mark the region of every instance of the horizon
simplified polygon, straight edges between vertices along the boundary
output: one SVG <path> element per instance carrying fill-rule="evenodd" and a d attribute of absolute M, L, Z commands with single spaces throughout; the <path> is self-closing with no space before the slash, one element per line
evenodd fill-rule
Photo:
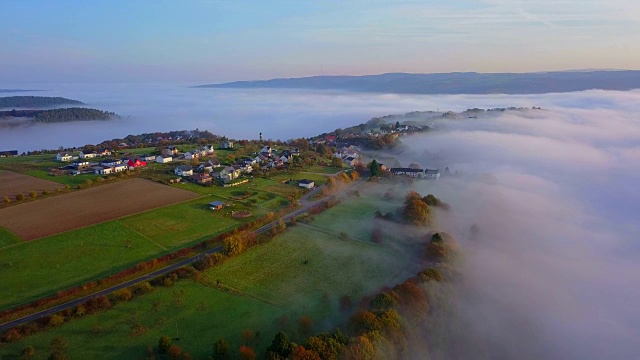
<path fill-rule="evenodd" d="M 295 3 L 280 1 L 267 4 L 255 1 L 236 3 L 213 1 L 154 2 L 134 1 L 125 3 L 33 0 L 3 4 L 3 10 L 10 15 L 0 26 L 0 43 L 6 51 L 0 58 L 0 83 L 138 81 L 221 82 L 345 74 L 358 75 L 390 73 L 446 73 L 450 72 L 515 73 L 563 71 L 567 69 L 635 69 L 640 61 L 640 52 L 634 45 L 640 42 L 640 34 L 640 6 L 622 1 L 540 1 L 533 3 L 512 0 L 454 1 L 442 4 L 431 1 L 422 4 L 402 1 Z"/>

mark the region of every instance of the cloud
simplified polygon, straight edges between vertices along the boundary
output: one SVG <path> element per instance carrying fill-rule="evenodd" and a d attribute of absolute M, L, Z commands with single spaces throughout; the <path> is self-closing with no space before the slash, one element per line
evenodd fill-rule
<path fill-rule="evenodd" d="M 537 101 L 550 105 L 550 110 L 511 112 L 472 119 L 440 120 L 433 122 L 437 130 L 423 136 L 404 138 L 404 151 L 397 158 L 418 162 L 427 167 L 448 167 L 463 172 L 460 177 L 442 179 L 438 182 L 414 183 L 421 193 L 432 193 L 451 204 L 451 211 L 439 213 L 439 226 L 456 237 L 464 251 L 463 278 L 451 292 L 455 310 L 439 325 L 448 341 L 448 346 L 431 348 L 431 352 L 444 358 L 505 359 L 566 359 L 630 359 L 640 354 L 640 313 L 636 304 L 640 296 L 640 255 L 638 216 L 640 212 L 640 193 L 637 189 L 640 173 L 637 161 L 640 155 L 640 124 L 636 93 L 593 92 L 536 97 Z M 471 239 L 469 229 L 474 222 L 480 226 L 480 237 Z M 432 323 L 423 330 L 433 329 Z"/>

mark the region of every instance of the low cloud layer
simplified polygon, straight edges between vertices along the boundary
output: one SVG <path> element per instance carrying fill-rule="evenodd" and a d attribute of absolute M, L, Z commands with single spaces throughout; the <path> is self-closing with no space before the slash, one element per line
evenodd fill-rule
<path fill-rule="evenodd" d="M 441 325 L 449 345 L 430 350 L 444 358 L 531 359 L 631 359 L 640 353 L 640 250 L 638 217 L 640 213 L 640 157 L 640 93 L 595 93 L 584 98 L 575 93 L 538 99 L 553 105 L 545 110 L 507 113 L 478 119 L 440 120 L 433 123 L 437 130 L 426 135 L 403 139 L 406 146 L 400 157 L 431 168 L 448 166 L 462 175 L 432 183 L 415 183 L 418 191 L 434 194 L 451 204 L 452 211 L 439 213 L 439 225 L 458 239 L 465 254 L 462 264 L 464 279 L 455 289 L 453 315 Z M 471 238 L 469 229 L 474 222 L 480 229 L 479 237 Z"/>

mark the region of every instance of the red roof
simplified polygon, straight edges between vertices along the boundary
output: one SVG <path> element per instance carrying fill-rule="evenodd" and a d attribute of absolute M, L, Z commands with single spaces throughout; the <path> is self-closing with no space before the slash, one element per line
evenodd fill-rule
<path fill-rule="evenodd" d="M 128 166 L 133 167 L 138 167 L 145 166 L 148 164 L 144 161 L 142 161 L 138 159 L 136 159 L 135 162 L 133 160 L 129 160 L 128 162 Z"/>
<path fill-rule="evenodd" d="M 336 136 L 332 135 L 328 136 L 326 136 L 325 139 L 327 141 L 334 141 L 336 140 Z"/>

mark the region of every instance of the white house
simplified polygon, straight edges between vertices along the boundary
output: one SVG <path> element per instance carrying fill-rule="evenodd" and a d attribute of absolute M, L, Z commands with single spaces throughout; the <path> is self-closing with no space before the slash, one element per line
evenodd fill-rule
<path fill-rule="evenodd" d="M 220 171 L 217 175 L 218 178 L 221 179 L 226 182 L 231 181 L 236 179 L 240 176 L 241 172 L 241 170 L 240 169 L 236 169 L 233 167 L 225 167 L 224 169 Z"/>
<path fill-rule="evenodd" d="M 356 158 L 351 157 L 347 157 L 343 159 L 343 162 L 349 166 L 353 166 L 357 165 L 358 161 Z"/>
<path fill-rule="evenodd" d="M 98 154 L 101 156 L 111 156 L 112 154 L 111 150 L 107 148 L 105 149 L 98 150 Z"/>
<path fill-rule="evenodd" d="M 435 179 L 433 180 L 439 179 L 440 175 L 440 170 L 435 170 L 425 169 L 425 178 L 430 179 Z"/>
<path fill-rule="evenodd" d="M 392 168 L 391 167 L 390 172 L 395 175 L 403 175 L 415 178 L 423 178 L 425 175 L 424 170 L 420 169 L 404 168 Z"/>
<path fill-rule="evenodd" d="M 298 186 L 308 189 L 313 189 L 315 185 L 314 181 L 306 179 L 305 179 L 298 181 Z"/>
<path fill-rule="evenodd" d="M 193 170 L 190 166 L 186 165 L 183 165 L 179 166 L 174 169 L 174 173 L 179 176 L 189 176 L 193 175 Z"/>
<path fill-rule="evenodd" d="M 205 145 L 204 147 L 204 151 L 208 154 L 214 154 L 215 152 L 214 146 L 212 145 Z"/>
<path fill-rule="evenodd" d="M 271 156 L 270 155 L 272 151 L 272 150 L 271 146 L 267 146 L 269 145 L 265 146 L 260 150 L 261 155 L 262 154 L 267 154 L 267 156 Z"/>
<path fill-rule="evenodd" d="M 85 152 L 81 151 L 79 154 L 79 156 L 81 159 L 85 159 L 94 158 L 98 156 L 99 155 L 95 152 Z"/>
<path fill-rule="evenodd" d="M 105 166 L 112 167 L 114 166 L 123 164 L 123 161 L 119 159 L 106 159 L 101 162 L 100 165 Z"/>
<path fill-rule="evenodd" d="M 193 152 L 187 152 L 184 154 L 185 158 L 185 159 L 190 160 L 199 158 L 200 155 L 198 151 L 197 150 Z"/>
<path fill-rule="evenodd" d="M 140 158 L 143 161 L 149 162 L 151 161 L 155 161 L 156 157 L 157 156 L 147 154 L 140 156 Z"/>
<path fill-rule="evenodd" d="M 68 153 L 64 152 L 65 153 L 58 153 L 56 157 L 57 160 L 60 161 L 64 162 L 68 162 L 72 160 L 72 155 Z"/>
<path fill-rule="evenodd" d="M 114 170 L 110 167 L 98 166 L 94 167 L 93 167 L 95 174 L 102 175 L 107 175 L 112 173 L 113 171 Z"/>
<path fill-rule="evenodd" d="M 128 165 L 124 163 L 121 163 L 113 166 L 113 171 L 116 172 L 120 172 L 124 171 L 128 169 Z"/>
<path fill-rule="evenodd" d="M 222 149 L 229 149 L 234 148 L 234 145 L 232 141 L 224 140 L 226 141 L 222 141 L 221 146 Z"/>
<path fill-rule="evenodd" d="M 156 157 L 155 161 L 158 163 L 167 163 L 172 162 L 173 159 L 172 156 L 160 155 Z"/>

